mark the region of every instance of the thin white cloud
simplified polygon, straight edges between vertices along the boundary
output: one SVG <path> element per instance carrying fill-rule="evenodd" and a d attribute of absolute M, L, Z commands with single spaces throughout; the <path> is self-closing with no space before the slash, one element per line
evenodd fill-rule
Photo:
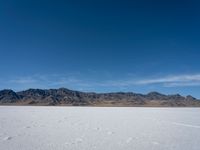
<path fill-rule="evenodd" d="M 38 81 L 32 78 L 17 78 L 19 79 L 10 80 L 9 82 L 11 83 L 24 84 L 28 84 L 37 82 Z"/>
<path fill-rule="evenodd" d="M 154 79 L 145 79 L 137 81 L 136 84 L 142 85 L 155 84 L 162 84 L 162 85 L 167 87 L 184 86 L 200 86 L 200 74 L 192 74 L 190 75 L 176 75 L 170 76 Z"/>
<path fill-rule="evenodd" d="M 196 86 L 200 86 L 200 74 L 182 75 L 175 75 L 167 76 L 156 78 L 152 78 L 140 79 L 132 78 L 121 80 L 108 80 L 100 81 L 88 80 L 78 77 L 75 75 L 65 75 L 61 74 L 63 75 L 35 75 L 26 77 L 22 77 L 10 80 L 9 81 L 7 86 L 12 88 L 16 87 L 16 89 L 38 88 L 56 88 L 63 87 L 75 89 L 82 89 L 86 91 L 90 89 L 113 88 L 124 88 L 124 89 L 136 86 L 155 86 L 153 85 L 164 87 L 181 87 Z"/>
<path fill-rule="evenodd" d="M 92 83 L 90 83 L 85 80 L 82 80 L 75 77 L 75 75 L 71 75 L 65 74 L 67 75 L 62 74 L 58 75 L 59 74 L 53 75 L 55 74 L 51 75 L 52 74 L 46 75 L 36 74 L 31 76 L 17 77 L 13 79 L 7 80 L 8 81 L 4 83 L 5 87 L 8 87 L 19 90 L 23 89 L 34 88 L 58 88 L 62 87 L 78 89 L 80 88 L 84 88 L 86 89 L 95 85 Z M 3 86 L 2 88 L 4 88 Z"/>
<path fill-rule="evenodd" d="M 135 79 L 119 80 L 106 81 L 98 83 L 96 83 L 96 86 L 109 87 L 122 87 L 139 86 L 155 85 L 159 85 L 165 87 L 181 87 L 194 86 L 200 86 L 200 74 L 188 74 L 186 75 L 175 75 L 167 76 L 156 78 L 139 79 Z"/>
<path fill-rule="evenodd" d="M 199 81 L 197 82 L 176 82 L 170 83 L 166 83 L 162 86 L 167 87 L 191 87 L 200 86 L 200 82 Z"/>

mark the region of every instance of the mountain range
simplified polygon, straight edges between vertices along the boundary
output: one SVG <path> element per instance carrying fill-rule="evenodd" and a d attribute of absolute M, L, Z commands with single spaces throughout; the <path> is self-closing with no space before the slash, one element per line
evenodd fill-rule
<path fill-rule="evenodd" d="M 65 88 L 61 88 L 57 89 L 30 89 L 22 91 L 16 92 L 12 90 L 8 89 L 2 90 L 0 92 L 0 105 L 34 105 L 49 106 L 53 105 L 58 106 L 128 106 L 136 106 L 159 107 L 200 107 L 200 100 L 197 99 L 189 95 L 185 97 L 178 94 L 172 95 L 167 95 L 156 92 L 151 92 L 147 94 L 141 94 L 130 92 L 122 92 L 104 93 L 84 92 L 76 91 Z"/>

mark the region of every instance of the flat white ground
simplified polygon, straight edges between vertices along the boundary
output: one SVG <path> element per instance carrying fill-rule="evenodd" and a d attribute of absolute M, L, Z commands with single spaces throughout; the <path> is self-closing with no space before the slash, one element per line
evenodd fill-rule
<path fill-rule="evenodd" d="M 200 108 L 136 108 L 132 107 L 126 108 L 119 107 L 115 108 L 111 107 L 103 108 L 105 107 L 53 107 L 9 106 L 0 106 L 0 149 L 3 150 L 200 150 Z"/>

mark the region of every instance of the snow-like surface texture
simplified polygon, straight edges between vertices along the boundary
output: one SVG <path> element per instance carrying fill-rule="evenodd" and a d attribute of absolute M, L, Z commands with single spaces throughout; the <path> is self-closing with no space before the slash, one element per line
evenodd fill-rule
<path fill-rule="evenodd" d="M 126 108 L 118 107 L 68 107 L 47 107 L 17 106 L 0 106 L 0 149 L 3 150 L 200 150 L 200 108 L 140 108 L 130 107 Z"/>

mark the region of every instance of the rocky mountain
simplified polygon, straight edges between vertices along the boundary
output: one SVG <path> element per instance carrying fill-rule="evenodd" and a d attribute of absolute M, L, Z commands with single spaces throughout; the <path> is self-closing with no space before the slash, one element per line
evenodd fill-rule
<path fill-rule="evenodd" d="M 129 92 L 104 93 L 94 93 L 75 91 L 64 88 L 58 89 L 29 89 L 24 91 L 16 92 L 9 90 L 4 90 L 0 91 L 0 104 L 3 105 L 56 105 L 79 106 L 140 106 L 171 107 L 200 107 L 200 100 L 197 99 L 189 95 L 185 97 L 178 94 L 174 95 L 166 95 L 156 92 L 151 92 L 145 95 L 144 94 L 140 94 Z"/>

